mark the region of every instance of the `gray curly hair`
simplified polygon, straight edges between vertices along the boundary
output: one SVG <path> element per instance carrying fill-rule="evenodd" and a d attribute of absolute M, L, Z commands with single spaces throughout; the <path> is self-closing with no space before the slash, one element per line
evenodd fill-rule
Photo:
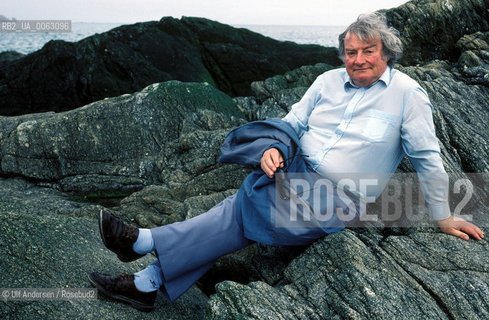
<path fill-rule="evenodd" d="M 392 67 L 402 56 L 403 47 L 399 33 L 394 27 L 388 27 L 386 17 L 380 13 L 369 13 L 360 15 L 355 22 L 350 25 L 338 38 L 339 42 L 339 57 L 344 63 L 345 59 L 345 48 L 344 44 L 345 38 L 348 33 L 356 35 L 362 41 L 369 41 L 380 38 L 383 46 L 383 55 L 387 60 L 387 64 Z"/>

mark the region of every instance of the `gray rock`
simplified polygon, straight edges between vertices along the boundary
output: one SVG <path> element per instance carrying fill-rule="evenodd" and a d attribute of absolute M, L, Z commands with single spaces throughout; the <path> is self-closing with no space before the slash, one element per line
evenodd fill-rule
<path fill-rule="evenodd" d="M 117 214 L 126 218 L 127 220 L 134 221 L 140 226 L 146 228 L 150 228 L 175 222 L 183 220 L 185 216 L 185 208 L 183 203 L 173 198 L 167 187 L 152 185 L 145 188 L 138 192 L 136 192 L 121 200 L 120 207 L 115 207 L 111 209 L 119 213 Z"/>
<path fill-rule="evenodd" d="M 308 319 L 341 318 L 388 318 L 400 315 L 405 318 L 421 317 L 458 318 L 462 311 L 474 316 L 485 314 L 477 308 L 478 301 L 464 309 L 457 307 L 449 295 L 445 294 L 449 279 L 462 281 L 463 277 L 458 271 L 448 276 L 434 272 L 423 278 L 423 270 L 405 261 L 406 254 L 398 254 L 391 249 L 410 251 L 414 258 L 427 253 L 418 241 L 420 234 L 436 243 L 441 236 L 446 242 L 437 245 L 455 250 L 468 250 L 465 243 L 452 237 L 437 234 L 433 228 L 418 228 L 405 233 L 380 226 L 367 231 L 351 230 L 329 236 L 317 242 L 305 251 L 254 245 L 234 254 L 222 258 L 198 284 L 206 294 L 214 294 L 214 284 L 217 290 L 208 304 L 207 317 L 211 319 L 251 317 L 260 318 Z M 187 105 L 178 114 L 185 113 L 186 107 L 197 112 L 177 116 L 180 120 L 165 118 L 159 129 L 180 128 L 180 132 L 173 139 L 159 140 L 164 147 L 151 155 L 160 158 L 152 170 L 151 163 L 144 158 L 138 168 L 154 174 L 147 186 L 122 200 L 114 210 L 124 218 L 145 227 L 153 227 L 192 217 L 208 209 L 238 188 L 248 169 L 235 166 L 219 166 L 215 163 L 222 138 L 230 130 L 221 128 L 242 123 L 242 119 L 231 117 L 232 112 L 207 106 L 216 98 L 198 100 L 200 108 L 194 109 Z M 488 153 L 483 140 L 484 113 L 473 108 L 484 105 L 487 88 L 458 80 L 462 75 L 455 64 L 436 61 L 422 67 L 409 67 L 401 69 L 420 82 L 428 91 L 435 107 L 435 119 L 446 166 L 456 171 L 469 168 L 486 171 L 487 165 L 484 155 Z M 69 120 L 78 123 L 78 114 L 89 109 L 100 110 L 109 103 L 114 108 L 120 107 L 122 101 L 131 106 L 141 93 L 109 100 L 61 115 L 51 114 L 3 118 L 2 143 L 36 144 L 33 132 L 26 141 L 21 139 L 31 123 L 39 127 L 37 133 L 50 129 L 49 125 L 39 126 L 39 122 L 49 123 L 67 116 Z M 270 89 L 268 96 L 256 97 L 239 98 L 234 101 L 253 101 L 256 110 L 246 110 L 248 117 L 258 118 L 261 106 L 279 99 L 281 94 L 295 97 L 292 91 L 301 89 L 316 78 L 309 72 L 301 71 L 295 82 L 288 82 L 278 76 L 265 82 Z M 171 86 L 177 93 L 188 88 L 199 96 L 209 88 L 202 85 L 194 87 L 179 83 L 168 83 L 145 89 L 157 94 L 160 87 Z M 84 202 L 80 209 L 66 208 L 64 212 L 84 216 L 99 206 Z M 88 170 L 87 175 L 78 174 L 75 186 L 97 184 L 102 180 L 91 180 L 94 175 Z M 155 107 L 156 112 L 164 112 L 159 101 L 145 97 L 141 104 Z M 65 178 L 41 182 L 65 191 Z M 478 282 L 472 276 L 463 283 L 487 290 L 485 282 Z M 485 273 L 480 261 L 470 255 L 470 262 Z M 134 124 L 131 132 L 144 131 L 146 125 Z M 432 266 L 443 257 L 430 252 Z M 472 293 L 461 290 L 454 293 L 457 299 Z M 76 141 L 84 141 L 88 131 L 82 131 Z M 123 118 L 132 113 L 122 113 L 119 120 L 128 125 Z M 101 184 L 100 190 L 118 191 Z M 118 161 L 125 158 L 122 147 L 121 157 L 113 156 Z M 191 294 L 183 296 L 192 301 L 196 298 Z M 133 142 L 132 148 L 146 148 Z M 436 279 L 432 284 L 427 284 L 428 279 Z M 144 144 L 152 144 L 152 140 L 144 140 Z M 43 143 L 44 151 L 51 144 Z M 236 106 L 231 100 L 230 108 Z M 454 144 L 465 139 L 463 144 Z M 266 88 L 261 84 L 256 88 Z M 387 246 L 391 242 L 397 246 Z"/>
<path fill-rule="evenodd" d="M 461 52 L 472 50 L 489 50 L 489 32 L 481 32 L 479 31 L 473 34 L 467 34 L 463 36 L 457 41 L 456 46 Z"/>
<path fill-rule="evenodd" d="M 203 213 L 208 211 L 218 203 L 222 201 L 226 198 L 236 193 L 239 190 L 231 189 L 226 191 L 218 193 L 207 195 L 196 196 L 187 198 L 184 202 L 185 210 L 186 208 L 186 213 L 185 220 L 190 219 Z"/>
<path fill-rule="evenodd" d="M 457 1 L 445 0 L 412 0 L 396 8 L 388 10 L 383 10 L 392 26 L 400 31 L 405 48 L 402 60 L 402 65 L 413 65 L 437 59 L 444 60 L 456 61 L 461 53 L 457 48 L 456 43 L 462 36 L 476 32 L 484 32 L 489 31 L 489 3 L 484 0 L 461 0 Z"/>
<path fill-rule="evenodd" d="M 461 80 L 471 84 L 480 84 L 489 87 L 489 52 L 488 54 L 489 46 L 489 32 L 477 32 L 473 34 L 465 35 L 457 41 L 456 46 L 462 53 L 458 59 L 457 64 L 457 68 L 462 77 L 460 77 Z"/>
<path fill-rule="evenodd" d="M 487 241 L 465 243 L 446 235 L 438 235 L 422 233 L 417 233 L 407 237 L 391 237 L 382 243 L 381 247 L 393 257 L 405 271 L 429 293 L 443 311 L 453 319 L 474 318 L 484 318 L 488 317 L 487 303 L 475 297 L 486 296 L 489 290 L 489 282 L 487 276 L 489 269 L 484 262 L 487 258 Z M 433 254 L 419 254 L 423 252 Z"/>
<path fill-rule="evenodd" d="M 384 236 L 368 232 L 343 231 L 329 236 L 316 242 L 290 264 L 285 271 L 285 284 L 273 287 L 261 282 L 244 285 L 228 282 L 219 284 L 209 303 L 207 314 L 208 319 L 260 318 L 279 319 L 391 319 L 410 319 L 431 318 L 444 319 L 485 318 L 487 303 L 479 298 L 488 294 L 487 267 L 484 262 L 487 254 L 488 241 L 474 242 L 464 242 L 450 236 L 433 233 L 417 233 L 407 236 Z"/>
<path fill-rule="evenodd" d="M 248 285 L 239 284 L 235 282 L 227 281 L 217 284 L 218 293 L 210 299 L 208 308 L 206 314 L 206 319 L 265 319 L 269 320 L 280 319 L 341 319 L 338 317 L 322 317 L 317 314 L 313 307 L 308 304 L 304 299 L 294 297 L 288 294 L 284 294 L 279 290 L 263 282 L 253 282 Z"/>
<path fill-rule="evenodd" d="M 322 62 L 340 66 L 336 48 L 327 48 L 316 45 L 303 45 L 275 40 L 242 28 L 236 28 L 206 19 L 185 17 L 180 20 L 165 16 L 159 21 L 147 22 L 121 26 L 104 33 L 91 36 L 74 43 L 58 40 L 49 42 L 41 49 L 0 68 L 0 115 L 15 115 L 38 112 L 70 110 L 104 98 L 139 91 L 153 83 L 175 80 L 190 82 L 208 82 L 231 96 L 250 95 L 250 83 L 306 65 Z"/>
<path fill-rule="evenodd" d="M 460 71 L 464 78 L 464 81 L 471 84 L 479 84 L 489 88 L 489 51 L 485 50 L 477 50 L 475 51 L 467 51 L 463 52 L 458 61 L 458 64 Z"/>
<path fill-rule="evenodd" d="M 279 75 L 266 79 L 263 81 L 256 81 L 251 84 L 251 89 L 254 97 L 256 97 L 258 101 L 263 102 L 270 98 L 276 100 L 280 100 L 281 93 L 286 89 L 303 88 L 308 88 L 316 79 L 319 75 L 329 70 L 333 69 L 333 67 L 324 63 L 319 63 L 315 65 L 303 66 L 294 70 L 287 72 L 283 75 Z"/>
<path fill-rule="evenodd" d="M 420 83 L 427 91 L 434 106 L 434 120 L 438 136 L 445 152 L 442 154 L 446 165 L 454 171 L 459 170 L 467 172 L 486 172 L 489 168 L 489 163 L 487 157 L 489 150 L 486 134 L 486 129 L 489 124 L 489 117 L 487 111 L 487 106 L 489 102 L 489 87 L 473 85 L 460 81 L 446 69 L 440 69 L 436 63 L 420 67 L 414 67 L 400 68 L 405 72 Z"/>
<path fill-rule="evenodd" d="M 51 189 L 42 188 L 18 179 L 1 179 L 0 184 L 0 267 L 1 276 L 0 288 L 92 288 L 87 278 L 88 272 L 95 271 L 117 274 L 123 272 L 132 273 L 141 270 L 153 261 L 154 257 L 150 255 L 127 265 L 117 260 L 116 255 L 106 249 L 99 236 L 96 216 L 101 207 L 89 203 L 76 201 L 62 193 Z M 175 303 L 171 304 L 160 294 L 156 302 L 156 310 L 152 313 L 142 313 L 129 306 L 104 298 L 101 293 L 95 301 L 15 301 L 0 302 L 0 317 L 4 319 L 38 319 L 83 318 L 152 319 L 156 318 L 171 319 L 203 319 L 207 298 L 198 288 L 193 287 L 186 296 Z"/>
<path fill-rule="evenodd" d="M 129 193 L 151 184 L 165 184 L 170 185 L 188 183 L 194 179 L 199 183 L 198 176 L 204 173 L 209 176 L 227 169 L 220 169 L 216 163 L 218 149 L 226 132 L 234 126 L 242 122 L 240 113 L 230 98 L 209 85 L 192 83 L 167 82 L 152 85 L 137 93 L 99 101 L 73 111 L 57 114 L 52 113 L 0 118 L 1 170 L 3 174 L 17 175 L 50 184 L 64 191 L 88 194 L 93 193 Z M 235 188 L 235 182 L 230 182 Z M 203 188 L 197 185 L 196 189 Z"/>
<path fill-rule="evenodd" d="M 328 236 L 316 242 L 279 272 L 278 283 L 265 278 L 249 278 L 249 283 L 238 278 L 233 282 L 221 282 L 216 287 L 216 292 L 210 299 L 206 315 L 208 319 L 254 319 L 258 318 L 283 319 L 405 319 L 436 318 L 445 319 L 486 318 L 487 301 L 483 298 L 488 293 L 487 268 L 485 264 L 487 241 L 464 241 L 441 233 L 433 225 L 424 224 L 408 229 L 378 223 L 365 229 L 355 228 Z M 472 25 L 458 33 L 447 32 L 435 37 L 436 50 L 427 45 L 418 39 L 422 35 L 429 42 L 433 35 L 423 28 L 413 31 L 414 22 L 435 16 L 435 22 L 423 24 L 427 28 L 451 23 L 441 22 L 456 19 L 442 7 L 453 5 L 454 17 L 467 14 L 482 2 L 460 3 L 433 1 L 415 1 L 387 12 L 391 20 L 404 21 L 394 14 L 407 8 L 414 14 L 398 29 L 410 32 L 404 41 L 408 44 L 406 63 L 430 61 L 417 66 L 397 67 L 418 81 L 428 93 L 434 106 L 434 120 L 445 166 L 453 179 L 470 178 L 475 188 L 475 204 L 465 208 L 464 214 L 472 215 L 474 222 L 485 230 L 488 226 L 487 210 L 488 180 L 487 174 L 471 175 L 462 172 L 486 173 L 489 169 L 487 129 L 489 122 L 487 109 L 489 93 L 487 83 L 487 33 L 463 34 L 474 32 L 488 20 L 475 17 L 453 23 Z M 249 119 L 259 119 L 269 115 L 282 116 L 287 109 L 279 104 L 279 94 L 291 89 L 283 77 L 277 76 L 261 82 L 252 83 L 254 97 L 243 98 L 237 102 Z M 399 171 L 410 172 L 415 170 L 405 158 Z M 379 209 L 379 201 L 369 209 L 372 213 Z M 439 37 L 448 39 L 442 46 L 436 42 Z M 430 13 L 428 15 L 416 14 L 417 10 Z M 452 60 L 429 60 L 434 57 Z M 426 54 L 425 50 L 433 50 L 433 55 Z M 447 53 L 456 46 L 460 50 Z M 412 36 L 411 32 L 423 32 Z"/>
<path fill-rule="evenodd" d="M 277 75 L 262 81 L 256 81 L 251 84 L 251 89 L 253 93 L 253 97 L 238 97 L 234 99 L 237 104 L 239 109 L 246 115 L 246 119 L 250 121 L 263 120 L 269 118 L 281 118 L 287 114 L 293 104 L 299 101 L 309 87 L 320 74 L 332 69 L 332 66 L 322 63 L 311 66 L 304 66 L 281 75 Z"/>
<path fill-rule="evenodd" d="M 24 54 L 14 51 L 3 51 L 5 52 L 0 52 L 0 68 L 2 68 L 25 56 Z"/>
<path fill-rule="evenodd" d="M 97 212 L 102 208 L 101 206 L 84 200 L 82 196 L 68 195 L 62 192 L 45 187 L 39 187 L 20 178 L 9 178 L 11 179 L 0 178 L 0 212 L 22 215 L 43 216 L 55 216 L 59 215 L 77 217 L 94 217 Z"/>
<path fill-rule="evenodd" d="M 108 205 L 125 220 L 149 228 L 191 218 L 205 211 L 237 190 L 250 168 L 234 165 L 218 165 L 217 160 L 222 139 L 232 128 L 248 121 L 283 116 L 302 95 L 318 75 L 331 68 L 324 64 L 318 64 L 252 83 L 250 90 L 253 95 L 231 98 L 210 85 L 190 83 L 166 82 L 147 87 L 140 92 L 100 101 L 66 113 L 50 113 L 0 118 L 0 146 L 1 174 L 9 179 L 0 179 L 0 253 L 6 258 L 0 261 L 0 270 L 9 275 L 0 281 L 0 286 L 88 286 L 85 271 L 132 272 L 151 262 L 152 256 L 130 265 L 122 265 L 99 241 L 94 213 Z M 104 299 L 93 305 L 53 303 L 5 304 L 0 307 L 0 316 L 28 317 L 34 314 L 50 317 L 85 314 L 89 317 L 127 318 L 142 317 L 182 318 L 191 319 L 205 317 L 215 319 L 411 319 L 427 318 L 455 319 L 488 317 L 487 241 L 465 241 L 443 234 L 431 224 L 423 223 L 410 229 L 378 222 L 361 228 L 354 227 L 325 237 L 304 248 L 283 248 L 254 244 L 238 252 L 221 258 L 191 291 L 171 305 L 158 297 L 156 313 L 142 314 Z M 470 12 L 487 6 L 487 2 L 417 0 L 388 12 L 389 19 L 397 22 L 408 46 L 406 61 L 416 61 L 417 66 L 396 66 L 418 81 L 427 91 L 434 106 L 434 120 L 445 166 L 455 179 L 473 177 L 463 172 L 488 172 L 488 85 L 487 32 L 483 32 L 488 20 L 476 20 L 488 13 L 480 11 L 469 17 Z M 486 174 L 478 177 L 473 204 L 464 209 L 485 232 L 489 225 L 488 206 L 489 180 Z M 214 52 L 226 51 L 219 44 L 218 32 L 203 21 L 193 20 L 202 30 L 200 42 L 217 36 L 218 41 L 205 47 Z M 193 34 L 168 19 L 167 24 L 190 39 Z M 413 171 L 412 165 L 405 158 L 400 169 L 401 173 Z M 368 209 L 373 213 L 380 211 L 378 202 Z M 412 29 L 418 23 L 424 23 L 420 31 Z M 431 36 L 435 49 L 426 44 Z M 426 208 L 415 208 L 415 212 L 425 212 Z M 462 26 L 467 28 L 460 31 L 451 30 Z"/>

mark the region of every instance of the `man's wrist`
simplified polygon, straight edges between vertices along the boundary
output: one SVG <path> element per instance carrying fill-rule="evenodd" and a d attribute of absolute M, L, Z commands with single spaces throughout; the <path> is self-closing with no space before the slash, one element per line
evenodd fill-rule
<path fill-rule="evenodd" d="M 429 207 L 431 214 L 434 220 L 439 221 L 444 220 L 450 217 L 451 215 L 448 203 Z"/>

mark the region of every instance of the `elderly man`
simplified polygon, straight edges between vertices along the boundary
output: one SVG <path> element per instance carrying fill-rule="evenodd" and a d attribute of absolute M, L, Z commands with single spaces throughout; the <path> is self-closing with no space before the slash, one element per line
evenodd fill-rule
<path fill-rule="evenodd" d="M 220 256 L 233 252 L 255 242 L 277 245 L 295 245 L 306 244 L 329 233 L 340 230 L 344 227 L 336 215 L 325 221 L 303 227 L 278 228 L 269 212 L 284 210 L 269 190 L 280 188 L 275 182 L 278 171 L 315 173 L 326 178 L 339 173 L 366 173 L 393 174 L 404 155 L 408 156 L 419 173 L 444 173 L 431 113 L 432 106 L 426 93 L 415 81 L 392 67 L 402 52 L 402 45 L 396 30 L 388 27 L 383 16 L 376 14 L 367 14 L 359 17 L 339 38 L 339 52 L 345 63 L 345 68 L 329 71 L 319 76 L 303 97 L 282 120 L 276 119 L 246 125 L 231 132 L 223 145 L 221 161 L 254 164 L 259 164 L 261 169 L 254 171 L 247 177 L 238 193 L 226 199 L 206 213 L 186 221 L 151 229 L 140 229 L 126 224 L 103 209 L 99 216 L 100 233 L 105 245 L 124 262 L 132 261 L 154 251 L 158 259 L 151 265 L 133 275 L 111 276 L 94 272 L 89 275 L 90 282 L 106 295 L 129 304 L 138 309 L 146 311 L 153 309 L 158 288 L 172 301 L 182 294 L 205 273 Z M 425 188 L 424 192 L 432 215 L 442 231 L 467 240 L 470 235 L 480 241 L 484 233 L 473 224 L 451 216 L 444 193 L 444 188 Z M 334 197 L 334 207 L 346 207 Z M 350 197 L 353 208 L 358 208 L 358 201 Z M 378 196 L 384 184 L 372 196 Z"/>

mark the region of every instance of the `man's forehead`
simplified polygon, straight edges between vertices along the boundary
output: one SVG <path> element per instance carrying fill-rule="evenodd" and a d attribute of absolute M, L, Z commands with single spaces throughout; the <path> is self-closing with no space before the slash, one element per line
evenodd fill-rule
<path fill-rule="evenodd" d="M 381 46 L 381 41 L 380 36 L 376 37 L 377 36 L 366 37 L 362 37 L 354 33 L 350 34 L 350 32 L 348 32 L 345 36 L 345 47 L 348 47 L 348 44 L 352 45 L 352 41 L 356 42 L 355 43 L 355 47 L 363 47 L 361 48 L 376 46 L 380 44 Z M 347 41 L 349 42 L 347 45 Z"/>

